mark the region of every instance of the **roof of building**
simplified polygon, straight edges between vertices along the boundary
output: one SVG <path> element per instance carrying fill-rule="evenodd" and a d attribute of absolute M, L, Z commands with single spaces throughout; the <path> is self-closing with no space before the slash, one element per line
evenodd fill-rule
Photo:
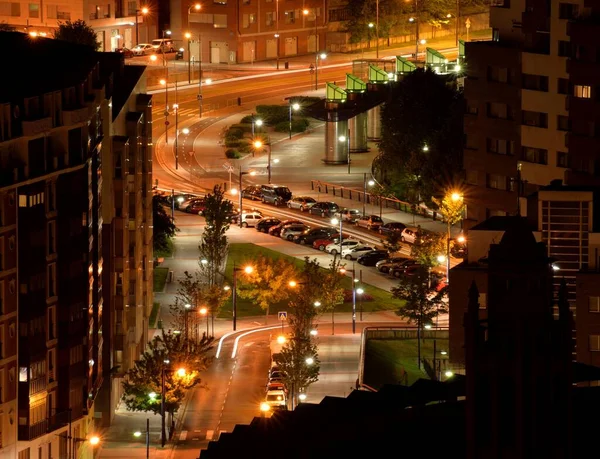
<path fill-rule="evenodd" d="M 514 219 L 522 217 L 506 216 L 493 216 L 480 223 L 472 227 L 469 231 L 506 231 L 510 228 L 514 226 Z M 527 224 L 530 232 L 536 229 Z"/>
<path fill-rule="evenodd" d="M 32 37 L 27 34 L 19 32 L 0 32 L 0 48 L 3 54 L 2 58 L 5 65 L 4 70 L 0 75 L 0 102 L 18 101 L 24 98 L 60 89 L 78 84 L 85 79 L 98 61 L 97 54 L 91 47 L 43 37 Z"/>

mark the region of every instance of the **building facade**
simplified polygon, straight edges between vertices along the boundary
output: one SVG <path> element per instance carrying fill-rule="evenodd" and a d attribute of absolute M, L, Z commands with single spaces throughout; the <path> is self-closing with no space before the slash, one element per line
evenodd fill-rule
<path fill-rule="evenodd" d="M 97 53 L 85 47 L 47 39 L 32 40 L 24 33 L 1 34 L 0 42 L 13 62 L 20 62 L 13 73 L 3 75 L 3 83 L 12 90 L 0 94 L 0 457 L 27 459 L 34 456 L 42 459 L 93 456 L 93 447 L 88 440 L 110 415 L 103 402 L 127 366 L 143 349 L 147 336 L 147 320 L 152 302 L 151 284 L 152 272 L 151 228 L 151 200 L 144 191 L 151 189 L 151 98 L 145 95 L 144 68 L 125 67 L 121 55 Z M 122 143 L 125 135 L 132 151 L 117 167 L 113 145 Z M 127 279 L 125 304 L 118 308 L 117 279 Z M 123 247 L 114 242 L 121 224 L 120 240 L 132 233 L 141 233 Z M 114 203 L 131 194 L 135 197 L 125 210 L 117 211 Z M 115 183 L 120 176 L 131 182 L 120 188 Z M 116 362 L 121 362 L 120 373 L 115 370 Z"/>
<path fill-rule="evenodd" d="M 131 48 L 139 42 L 147 42 L 154 38 L 156 28 L 155 23 L 157 12 L 151 11 L 147 14 L 142 14 L 142 8 L 146 5 L 141 5 L 139 0 L 97 0 L 92 1 L 84 0 L 53 0 L 50 4 L 40 0 L 33 0 L 28 2 L 12 1 L 0 2 L 0 23 L 5 23 L 14 27 L 19 31 L 28 32 L 34 32 L 43 36 L 50 36 L 60 22 L 82 19 L 97 32 L 97 38 L 101 45 L 99 51 L 113 51 L 117 48 L 124 47 Z"/>
<path fill-rule="evenodd" d="M 600 67 L 592 65 L 596 60 L 597 35 L 589 30 L 594 30 L 593 5 L 579 1 L 561 2 L 545 2 L 537 0 L 506 0 L 491 8 L 490 21 L 493 31 L 493 41 L 466 44 L 467 76 L 465 84 L 466 107 L 464 165 L 466 180 L 469 187 L 467 221 L 473 225 L 495 215 L 514 215 L 519 211 L 524 214 L 524 197 L 555 180 L 564 180 L 567 185 L 599 184 L 600 166 L 592 147 L 597 140 L 594 121 L 589 118 L 595 107 L 592 92 L 600 72 Z"/>

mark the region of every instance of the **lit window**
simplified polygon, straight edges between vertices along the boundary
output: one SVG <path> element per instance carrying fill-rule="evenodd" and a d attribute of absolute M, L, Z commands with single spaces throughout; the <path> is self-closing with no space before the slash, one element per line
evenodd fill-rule
<path fill-rule="evenodd" d="M 590 296 L 588 299 L 589 312 L 593 312 L 596 313 L 600 312 L 600 297 L 596 296 L 594 297 Z"/>
<path fill-rule="evenodd" d="M 26 367 L 20 367 L 19 370 L 19 382 L 27 382 L 28 380 L 28 368 Z"/>
<path fill-rule="evenodd" d="M 574 85 L 574 96 L 580 98 L 591 98 L 591 86 L 578 85 Z"/>
<path fill-rule="evenodd" d="M 589 350 L 592 351 L 600 351 L 600 335 L 589 335 Z"/>

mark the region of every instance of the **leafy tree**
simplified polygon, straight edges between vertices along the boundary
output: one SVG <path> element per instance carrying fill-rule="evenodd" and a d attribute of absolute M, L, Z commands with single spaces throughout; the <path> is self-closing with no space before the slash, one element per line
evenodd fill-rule
<path fill-rule="evenodd" d="M 400 232 L 396 231 L 391 231 L 385 238 L 381 240 L 383 247 L 389 252 L 387 253 L 393 254 L 400 251 L 402 247 L 401 236 Z"/>
<path fill-rule="evenodd" d="M 199 247 L 201 260 L 205 260 L 205 262 L 200 264 L 200 270 L 206 277 L 209 286 L 216 285 L 218 280 L 222 280 L 220 275 L 228 249 L 228 241 L 226 233 L 230 225 L 230 216 L 233 209 L 233 203 L 225 198 L 223 188 L 219 185 L 215 185 L 213 192 L 206 195 L 205 200 L 205 209 L 203 213 L 206 223 Z"/>
<path fill-rule="evenodd" d="M 376 31 L 374 27 L 369 27 L 369 23 L 375 24 L 377 19 L 376 2 L 372 2 L 364 0 L 350 0 L 347 7 L 349 15 L 349 20 L 345 22 L 344 27 L 345 31 L 350 33 L 350 43 L 357 43 L 376 39 Z M 407 32 L 408 18 L 404 16 L 412 10 L 412 4 L 401 0 L 379 0 L 379 38 L 386 38 L 395 35 L 399 35 Z"/>
<path fill-rule="evenodd" d="M 459 222 L 463 217 L 463 213 L 465 209 L 464 198 L 460 193 L 453 192 L 455 193 L 446 193 L 442 199 L 432 197 L 432 202 L 438 206 L 438 210 L 447 224 L 447 237 L 448 247 L 450 246 L 450 242 L 452 238 L 451 233 L 451 227 Z"/>
<path fill-rule="evenodd" d="M 252 299 L 265 311 L 267 316 L 269 315 L 271 306 L 287 299 L 290 295 L 289 281 L 294 279 L 297 275 L 297 271 L 294 265 L 287 261 L 281 258 L 275 259 L 261 255 L 254 260 L 254 263 L 257 268 L 250 273 L 245 275 L 238 286 L 238 293 L 240 297 Z"/>
<path fill-rule="evenodd" d="M 447 84 L 447 77 L 438 75 L 429 70 L 418 69 L 410 74 L 406 75 L 402 81 L 392 86 L 390 96 L 382 110 L 382 132 L 379 144 L 380 154 L 374 163 L 374 171 L 379 181 L 399 198 L 417 204 L 424 201 L 428 202 L 431 196 L 439 195 L 440 190 L 446 189 L 449 183 L 460 183 L 462 174 L 463 123 L 463 103 L 462 92 Z"/>
<path fill-rule="evenodd" d="M 445 235 L 436 232 L 424 231 L 419 228 L 416 236 L 417 240 L 416 243 L 411 245 L 411 256 L 417 260 L 425 267 L 430 268 L 439 264 L 438 257 L 446 254 L 446 240 Z"/>
<path fill-rule="evenodd" d="M 165 207 L 168 203 L 165 197 L 160 195 L 155 194 L 152 199 L 153 217 L 153 250 L 156 252 L 168 252 L 170 249 L 170 245 L 173 238 L 178 230 L 172 218 L 167 212 Z"/>
<path fill-rule="evenodd" d="M 3 21 L 1 22 L 0 23 L 0 32 L 13 32 L 17 30 L 12 26 Z"/>
<path fill-rule="evenodd" d="M 150 411 L 158 415 L 161 410 L 162 375 L 164 370 L 165 378 L 165 411 L 173 415 L 179 408 L 187 390 L 197 386 L 202 387 L 201 373 L 206 370 L 213 360 L 208 354 L 213 349 L 213 338 L 206 337 L 195 343 L 186 343 L 181 334 L 167 333 L 163 331 L 162 335 L 154 337 L 141 357 L 127 373 L 127 378 L 123 381 L 124 399 L 127 409 L 133 411 Z M 184 374 L 179 372 L 180 368 L 185 370 Z M 154 398 L 150 397 L 151 393 L 157 394 Z"/>
<path fill-rule="evenodd" d="M 291 394 L 292 404 L 295 407 L 297 394 L 305 391 L 310 385 L 318 380 L 320 369 L 320 363 L 317 352 L 317 348 L 310 338 L 298 337 L 294 337 L 283 344 L 280 353 L 273 358 L 282 372 L 284 384 Z M 312 362 L 307 364 L 307 358 L 311 358 Z"/>
<path fill-rule="evenodd" d="M 89 46 L 96 50 L 100 49 L 101 44 L 97 39 L 97 35 L 93 28 L 86 24 L 84 20 L 79 19 L 72 21 L 68 20 L 64 22 L 59 22 L 58 27 L 54 32 L 53 35 L 55 39 L 83 45 Z"/>
<path fill-rule="evenodd" d="M 395 314 L 406 319 L 410 322 L 415 323 L 420 330 L 424 324 L 429 323 L 441 313 L 447 313 L 447 307 L 444 298 L 446 294 L 446 287 L 439 289 L 439 280 L 435 277 L 430 275 L 429 268 L 423 267 L 418 272 L 413 275 L 401 277 L 397 287 L 393 287 L 391 290 L 393 298 L 404 300 L 405 304 Z"/>

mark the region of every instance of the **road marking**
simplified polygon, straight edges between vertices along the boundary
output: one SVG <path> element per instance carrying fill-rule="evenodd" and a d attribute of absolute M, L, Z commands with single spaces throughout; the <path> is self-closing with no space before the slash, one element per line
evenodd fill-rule
<path fill-rule="evenodd" d="M 214 430 L 207 430 L 206 435 L 206 439 L 208 440 L 212 440 L 214 434 Z"/>
<path fill-rule="evenodd" d="M 183 431 L 180 434 L 180 436 L 179 440 L 182 441 L 186 440 L 187 436 L 187 431 Z"/>

